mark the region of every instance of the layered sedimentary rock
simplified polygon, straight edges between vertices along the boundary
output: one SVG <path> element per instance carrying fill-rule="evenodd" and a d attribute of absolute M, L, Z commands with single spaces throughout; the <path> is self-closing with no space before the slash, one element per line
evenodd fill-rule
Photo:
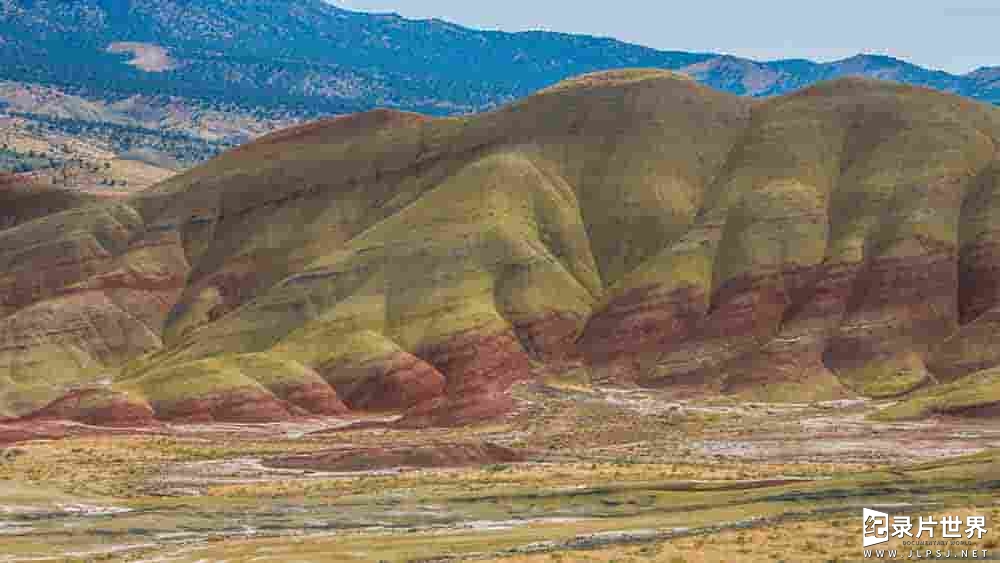
<path fill-rule="evenodd" d="M 138 401 L 124 393 L 97 388 L 74 391 L 36 411 L 27 419 L 32 420 L 69 420 L 93 426 L 134 427 L 148 426 L 156 422 L 152 408 L 144 402 Z"/>
<path fill-rule="evenodd" d="M 168 312 L 181 294 L 189 267 L 177 236 L 148 232 L 139 213 L 126 203 L 94 204 L 52 215 L 0 232 L 0 308 L 5 314 L 0 321 L 0 410 L 15 414 L 38 408 L 64 394 L 66 386 L 107 378 L 125 361 L 162 347 L 162 327 Z"/>
<path fill-rule="evenodd" d="M 398 410 L 408 408 L 444 395 L 446 380 L 442 374 L 428 363 L 410 354 L 403 352 L 397 352 L 382 358 L 376 359 L 359 366 L 349 366 L 346 362 L 329 366 L 324 370 L 343 382 L 338 387 L 342 388 L 346 403 L 351 409 L 373 412 Z"/>
<path fill-rule="evenodd" d="M 1000 365 L 992 340 L 1000 327 L 1000 238 L 999 113 L 996 108 L 928 90 L 858 79 L 828 82 L 788 96 L 756 101 L 729 96 L 663 71 L 618 71 L 576 78 L 488 114 L 442 120 L 383 110 L 328 120 L 266 137 L 123 201 L 85 206 L 0 230 L 0 396 L 7 416 L 30 414 L 98 376 L 114 378 L 113 389 L 148 405 L 157 419 L 254 421 L 363 412 L 399 412 L 403 426 L 463 424 L 501 415 L 517 407 L 509 387 L 538 373 L 584 365 L 596 381 L 675 387 L 689 393 L 725 393 L 766 400 L 819 400 L 853 395 L 896 397 Z"/>

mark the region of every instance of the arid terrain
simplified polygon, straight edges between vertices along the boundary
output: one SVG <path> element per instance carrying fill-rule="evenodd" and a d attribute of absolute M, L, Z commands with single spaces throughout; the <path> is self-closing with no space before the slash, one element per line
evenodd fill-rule
<path fill-rule="evenodd" d="M 134 96 L 111 100 L 73 94 L 59 87 L 0 80 L 0 172 L 15 173 L 39 185 L 97 193 L 133 192 L 149 187 L 231 148 L 262 135 L 295 123 L 295 118 L 258 117 L 249 112 L 231 108 L 223 111 L 181 98 Z M 156 54 L 130 43 L 118 47 L 137 51 L 141 64 L 156 64 Z"/>
<path fill-rule="evenodd" d="M 994 523 L 1000 516 L 1000 422 L 952 418 L 896 423 L 872 420 L 892 402 L 855 401 L 795 404 L 679 400 L 666 391 L 584 385 L 571 373 L 517 386 L 514 392 L 519 408 L 509 418 L 461 429 L 399 430 L 380 426 L 388 417 L 331 417 L 270 424 L 166 425 L 136 433 L 55 421 L 32 427 L 66 439 L 31 441 L 0 451 L 3 560 L 244 561 L 690 561 L 849 561 L 861 559 L 861 509 L 865 507 L 915 514 L 984 514 Z M 982 550 L 996 548 L 995 538 L 972 543 Z M 15 433 L 17 424 L 0 427 L 0 440 Z"/>

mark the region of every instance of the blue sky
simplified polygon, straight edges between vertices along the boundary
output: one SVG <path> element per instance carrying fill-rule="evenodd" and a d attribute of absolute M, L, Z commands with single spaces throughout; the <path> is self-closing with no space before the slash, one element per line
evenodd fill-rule
<path fill-rule="evenodd" d="M 892 55 L 924 66 L 962 73 L 984 66 L 1000 66 L 1000 0 L 847 0 L 831 1 L 758 0 L 754 1 L 690 0 L 683 2 L 644 0 L 617 0 L 609 3 L 589 0 L 503 0 L 495 3 L 472 0 L 332 0 L 337 6 L 360 11 L 396 12 L 411 18 L 438 18 L 473 27 L 508 30 L 540 29 L 608 36 L 661 49 L 721 52 L 758 59 L 807 58 L 824 61 L 844 58 L 860 52 Z"/>

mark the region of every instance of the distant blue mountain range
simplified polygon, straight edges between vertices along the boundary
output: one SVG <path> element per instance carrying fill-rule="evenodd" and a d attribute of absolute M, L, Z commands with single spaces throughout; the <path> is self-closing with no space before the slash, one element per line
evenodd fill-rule
<path fill-rule="evenodd" d="M 437 114 L 451 114 L 484 110 L 523 96 L 572 75 L 619 67 L 656 67 L 682 71 L 711 86 L 741 95 L 768 96 L 798 89 L 818 81 L 849 75 L 860 75 L 930 87 L 1000 104 L 1000 67 L 984 68 L 964 76 L 934 71 L 888 57 L 864 55 L 830 63 L 795 60 L 761 62 L 717 54 L 661 51 L 605 38 L 538 31 L 513 33 L 470 29 L 438 20 L 409 20 L 393 14 L 370 14 L 343 10 L 320 0 L 73 0 L 1 0 L 0 5 L 0 79 L 49 84 L 95 96 L 110 98 L 135 95 L 176 96 L 252 108 L 278 109 L 300 113 L 334 113 L 386 106 Z"/>

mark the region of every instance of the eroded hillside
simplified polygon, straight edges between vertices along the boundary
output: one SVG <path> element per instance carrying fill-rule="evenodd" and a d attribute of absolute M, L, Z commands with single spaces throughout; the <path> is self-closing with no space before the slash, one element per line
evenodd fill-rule
<path fill-rule="evenodd" d="M 0 231 L 0 410 L 11 417 L 35 412 L 109 424 L 178 420 L 269 420 L 350 410 L 403 412 L 402 425 L 453 424 L 499 415 L 511 409 L 510 384 L 548 372 L 583 366 L 594 380 L 674 387 L 689 394 L 726 393 L 763 399 L 820 400 L 855 395 L 886 397 L 961 378 L 1000 363 L 993 346 L 999 254 L 993 223 L 1000 185 L 1000 113 L 994 107 L 923 89 L 859 79 L 828 82 L 788 96 L 758 102 L 715 91 L 666 71 L 618 71 L 573 79 L 500 110 L 466 118 L 434 118 L 383 110 L 329 120 L 275 133 L 125 200 L 88 205 Z M 1000 397 L 982 393 L 980 403 L 1000 402 Z"/>

